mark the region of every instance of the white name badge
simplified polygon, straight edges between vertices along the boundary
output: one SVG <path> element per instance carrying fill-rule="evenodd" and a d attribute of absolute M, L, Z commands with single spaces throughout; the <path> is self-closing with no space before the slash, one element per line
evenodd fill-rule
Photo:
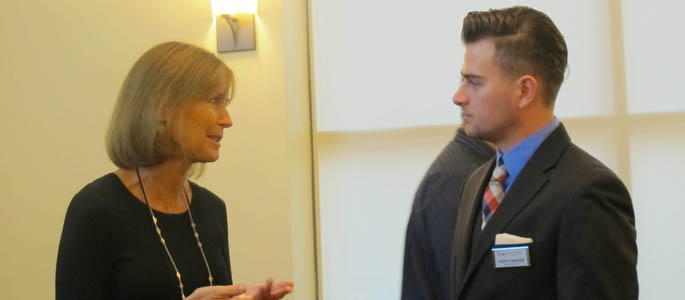
<path fill-rule="evenodd" d="M 522 246 L 504 246 L 496 247 L 492 248 L 495 266 L 495 268 L 525 267 L 530 267 L 530 263 L 529 248 L 526 244 Z"/>

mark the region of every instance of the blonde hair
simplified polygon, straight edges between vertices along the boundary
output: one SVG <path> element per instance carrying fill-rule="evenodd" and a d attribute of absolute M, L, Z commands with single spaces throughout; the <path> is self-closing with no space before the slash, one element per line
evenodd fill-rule
<path fill-rule="evenodd" d="M 179 146 L 174 143 L 169 133 L 170 121 L 178 119 L 192 102 L 209 98 L 212 91 L 225 84 L 228 101 L 232 98 L 234 87 L 234 77 L 232 71 L 215 55 L 202 48 L 182 42 L 168 42 L 156 46 L 148 50 L 135 62 L 124 81 L 119 93 L 106 135 L 106 147 L 109 158 L 116 166 L 126 169 L 132 169 L 143 166 L 153 166 L 161 163 L 180 151 Z"/>

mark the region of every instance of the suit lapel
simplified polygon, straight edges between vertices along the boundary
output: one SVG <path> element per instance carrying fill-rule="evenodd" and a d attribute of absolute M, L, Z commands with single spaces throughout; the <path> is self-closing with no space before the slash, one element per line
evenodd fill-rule
<path fill-rule="evenodd" d="M 481 262 L 494 244 L 495 236 L 499 233 L 504 233 L 506 227 L 511 221 L 534 197 L 547 182 L 547 178 L 540 170 L 534 170 L 523 176 L 517 177 L 516 182 L 507 193 L 495 214 L 493 214 L 486 226 L 481 233 L 475 248 L 471 256 L 465 278 L 468 278 Z"/>
<path fill-rule="evenodd" d="M 496 161 L 492 159 L 477 169 L 468 179 L 463 188 L 457 220 L 453 242 L 451 272 L 453 286 L 452 295 L 452 299 L 456 299 L 460 293 L 465 281 L 467 268 L 470 260 L 472 245 L 472 238 L 473 228 L 480 212 L 480 199 Z"/>
<path fill-rule="evenodd" d="M 532 156 L 516 179 L 497 210 L 481 233 L 471 253 L 471 236 L 474 223 L 480 210 L 483 192 L 494 167 L 494 160 L 477 170 L 468 181 L 463 190 L 469 194 L 464 193 L 459 211 L 453 250 L 453 268 L 452 272 L 456 290 L 452 299 L 458 299 L 465 283 L 467 282 L 493 245 L 496 234 L 505 232 L 507 226 L 541 190 L 548 183 L 547 171 L 555 166 L 564 150 L 571 142 L 562 123 L 560 124 L 540 146 Z M 472 183 L 472 179 L 477 179 L 479 184 Z"/>

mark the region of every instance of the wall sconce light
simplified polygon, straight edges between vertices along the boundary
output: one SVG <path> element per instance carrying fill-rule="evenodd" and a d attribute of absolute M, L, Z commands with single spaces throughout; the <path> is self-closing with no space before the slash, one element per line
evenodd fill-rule
<path fill-rule="evenodd" d="M 217 52 L 230 52 L 252 50 L 256 49 L 255 42 L 255 15 L 257 7 L 257 0 L 211 0 L 212 13 L 216 18 L 217 30 Z"/>

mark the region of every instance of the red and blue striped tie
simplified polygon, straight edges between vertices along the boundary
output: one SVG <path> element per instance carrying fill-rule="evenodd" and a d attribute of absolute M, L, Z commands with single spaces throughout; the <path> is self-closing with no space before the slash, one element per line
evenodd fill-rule
<path fill-rule="evenodd" d="M 503 199 L 505 194 L 505 181 L 508 175 L 505 167 L 500 158 L 497 165 L 493 172 L 493 173 L 489 183 L 484 193 L 482 207 L 483 218 L 481 230 L 485 227 L 490 218 L 495 212 Z"/>

